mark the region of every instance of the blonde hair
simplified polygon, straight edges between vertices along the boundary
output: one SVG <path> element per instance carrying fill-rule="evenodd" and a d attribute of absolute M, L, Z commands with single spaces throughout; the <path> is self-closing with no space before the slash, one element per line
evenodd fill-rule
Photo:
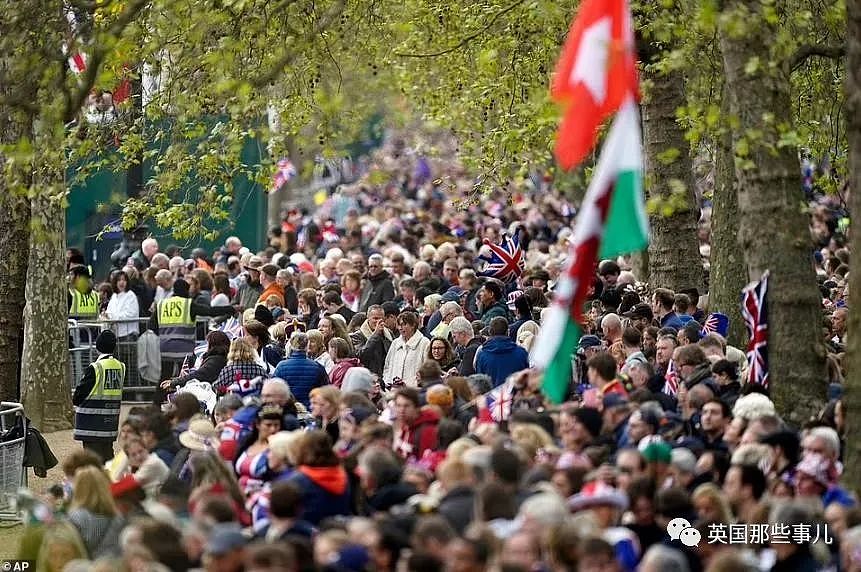
<path fill-rule="evenodd" d="M 438 294 L 431 294 L 426 296 L 425 295 L 423 302 L 425 309 L 430 309 L 432 313 L 439 309 L 442 295 Z"/>
<path fill-rule="evenodd" d="M 281 431 L 269 437 L 268 443 L 270 455 L 277 459 L 285 461 L 291 465 L 295 465 L 298 458 L 298 454 L 302 443 L 301 437 L 305 434 L 300 431 Z"/>
<path fill-rule="evenodd" d="M 553 439 L 544 429 L 534 424 L 516 424 L 511 429 L 511 440 L 522 449 L 529 459 L 534 459 L 538 450 L 553 445 Z"/>
<path fill-rule="evenodd" d="M 288 326 L 287 322 L 282 321 L 276 323 L 270 330 L 271 337 L 277 341 L 282 342 L 286 342 L 286 331 Z"/>
<path fill-rule="evenodd" d="M 256 361 L 256 357 L 253 347 L 243 338 L 236 338 L 231 342 L 227 357 L 228 363 L 247 362 L 252 362 Z"/>
<path fill-rule="evenodd" d="M 334 408 L 336 412 L 340 402 L 341 393 L 339 389 L 332 385 L 326 385 L 312 389 L 309 394 L 310 398 L 318 397 L 330 403 Z"/>
<path fill-rule="evenodd" d="M 106 516 L 115 516 L 119 513 L 110 491 L 110 481 L 103 469 L 90 466 L 79 469 L 75 474 L 72 498 L 70 508 L 78 508 L 86 510 L 94 514 Z"/>
<path fill-rule="evenodd" d="M 241 320 L 243 326 L 249 322 L 255 319 L 255 308 L 249 308 L 242 313 Z"/>
<path fill-rule="evenodd" d="M 705 483 L 700 485 L 696 488 L 691 496 L 692 502 L 696 502 L 698 498 L 706 499 L 719 509 L 720 516 L 720 521 L 728 524 L 732 522 L 732 514 L 728 503 L 720 488 L 713 483 Z"/>
<path fill-rule="evenodd" d="M 71 562 L 75 560 L 84 560 L 88 558 L 88 553 L 80 534 L 72 523 L 62 520 L 58 520 L 47 525 L 44 530 L 37 557 L 37 572 L 42 571 L 58 572 Z M 71 548 L 74 553 L 68 561 L 64 563 L 53 562 L 53 557 L 60 553 L 57 545 L 65 545 Z M 61 564 L 60 568 L 54 568 L 54 564 Z"/>
<path fill-rule="evenodd" d="M 324 337 L 321 331 L 317 329 L 311 329 L 306 332 L 309 342 L 310 347 L 310 342 L 314 342 L 319 353 L 327 351 Z"/>

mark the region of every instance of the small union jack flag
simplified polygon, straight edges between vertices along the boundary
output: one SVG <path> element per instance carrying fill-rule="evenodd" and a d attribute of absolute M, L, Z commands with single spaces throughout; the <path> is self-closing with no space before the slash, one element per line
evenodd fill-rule
<path fill-rule="evenodd" d="M 288 158 L 284 158 L 279 160 L 276 166 L 276 170 L 273 176 L 271 188 L 271 192 L 277 192 L 281 187 L 294 178 L 297 174 L 296 168 Z"/>
<path fill-rule="evenodd" d="M 709 314 L 701 330 L 701 336 L 703 337 L 711 333 L 717 333 L 726 338 L 727 336 L 729 325 L 729 317 L 723 313 L 716 312 Z"/>
<path fill-rule="evenodd" d="M 495 278 L 503 282 L 508 282 L 520 276 L 523 272 L 525 265 L 525 259 L 519 241 L 519 228 L 512 237 L 504 233 L 500 244 L 494 244 L 485 238 L 484 244 L 492 251 L 490 256 L 481 255 L 478 257 L 487 262 L 485 268 L 478 275 Z"/>
<path fill-rule="evenodd" d="M 670 359 L 665 376 L 665 384 L 662 390 L 662 392 L 673 397 L 677 396 L 679 384 L 679 376 L 673 359 Z"/>
<path fill-rule="evenodd" d="M 753 282 L 743 289 L 742 302 L 742 316 L 748 329 L 749 339 L 747 350 L 747 355 L 749 370 L 749 382 L 760 384 L 767 388 L 769 384 L 768 357 L 767 345 L 768 341 L 767 293 L 769 272 L 765 271 L 758 282 Z"/>
<path fill-rule="evenodd" d="M 512 382 L 506 382 L 484 395 L 484 404 L 479 416 L 486 421 L 493 421 L 498 423 L 506 420 L 510 417 L 513 401 L 514 387 Z"/>
<path fill-rule="evenodd" d="M 213 329 L 222 331 L 231 340 L 233 340 L 244 335 L 242 325 L 238 318 L 233 317 Z"/>

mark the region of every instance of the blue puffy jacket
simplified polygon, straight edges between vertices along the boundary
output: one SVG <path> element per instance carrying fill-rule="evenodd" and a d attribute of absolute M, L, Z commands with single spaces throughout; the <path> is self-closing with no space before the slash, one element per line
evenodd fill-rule
<path fill-rule="evenodd" d="M 328 376 L 323 366 L 308 357 L 305 351 L 292 350 L 288 357 L 277 365 L 273 376 L 285 380 L 296 400 L 309 408 L 309 394 L 311 390 L 329 383 Z"/>
<path fill-rule="evenodd" d="M 478 351 L 476 361 L 476 373 L 490 375 L 494 387 L 501 385 L 510 374 L 529 368 L 528 352 L 517 344 L 507 336 L 494 336 L 484 343 Z"/>

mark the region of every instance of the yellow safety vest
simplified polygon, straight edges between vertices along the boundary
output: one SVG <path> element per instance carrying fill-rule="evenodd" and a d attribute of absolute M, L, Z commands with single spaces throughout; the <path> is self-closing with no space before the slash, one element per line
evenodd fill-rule
<path fill-rule="evenodd" d="M 125 376 L 125 365 L 114 357 L 107 357 L 92 363 L 95 370 L 96 382 L 88 397 L 90 398 L 110 400 L 117 399 L 121 400 L 122 394 L 122 389 Z"/>
<path fill-rule="evenodd" d="M 158 323 L 160 327 L 183 326 L 195 326 L 195 321 L 191 315 L 191 299 L 174 296 L 158 302 L 157 311 Z"/>
<path fill-rule="evenodd" d="M 98 314 L 99 302 L 98 294 L 93 290 L 88 293 L 84 294 L 75 289 L 69 289 L 72 299 L 69 311 L 69 316 L 73 318 L 96 318 Z"/>

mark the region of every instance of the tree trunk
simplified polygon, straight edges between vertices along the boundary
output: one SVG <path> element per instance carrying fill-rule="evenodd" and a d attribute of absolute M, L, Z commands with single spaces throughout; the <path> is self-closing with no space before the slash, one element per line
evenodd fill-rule
<path fill-rule="evenodd" d="M 689 145 L 685 138 L 684 129 L 676 122 L 676 110 L 686 103 L 684 91 L 684 78 L 679 72 L 661 73 L 646 73 L 652 84 L 642 104 L 645 157 L 646 188 L 649 200 L 656 200 L 659 206 L 655 214 L 650 215 L 651 236 L 648 251 L 648 281 L 652 287 L 664 287 L 677 291 L 694 287 L 703 292 L 704 280 L 697 235 L 698 210 L 694 192 Z"/>
<path fill-rule="evenodd" d="M 20 188 L 30 180 L 25 166 L 8 164 L 4 155 L 0 151 L 0 298 L 3 302 L 0 306 L 0 401 L 18 401 L 20 395 L 19 388 L 20 354 L 23 332 L 24 289 L 27 267 L 29 232 L 29 203 L 26 197 L 26 188 Z M 28 133 L 29 119 L 4 106 L 0 106 L 0 145 L 15 145 Z M 7 99 L 11 94 L 12 87 L 5 61 L 0 60 L 0 99 Z"/>
<path fill-rule="evenodd" d="M 65 214 L 62 199 L 62 173 L 37 182 L 37 190 L 31 201 L 32 231 L 30 243 L 26 293 L 24 348 L 22 358 L 22 399 L 26 413 L 34 425 L 43 432 L 72 428 L 71 390 L 67 379 L 68 353 L 67 306 L 67 288 L 64 274 L 65 236 Z"/>
<path fill-rule="evenodd" d="M 861 0 L 847 0 L 847 55 L 845 88 L 846 92 L 847 136 L 849 149 L 850 211 L 856 215 L 854 227 L 850 234 L 851 247 L 856 257 L 854 264 L 858 264 L 857 253 L 861 253 L 861 230 L 857 217 L 861 210 Z M 861 305 L 849 302 L 847 346 L 847 375 L 843 400 L 843 415 L 845 420 L 844 483 L 856 489 L 861 480 L 861 332 Z M 861 290 L 861 271 L 849 272 L 849 292 L 856 300 Z"/>
<path fill-rule="evenodd" d="M 716 142 L 715 177 L 711 231 L 711 243 L 709 293 L 709 311 L 725 313 L 729 318 L 728 343 L 739 348 L 745 347 L 746 333 L 740 310 L 740 300 L 741 292 L 747 281 L 747 269 L 738 233 L 739 210 L 732 149 L 732 133 L 728 124 Z M 722 100 L 722 117 L 726 126 L 730 111 L 729 100 L 724 89 Z"/>
<path fill-rule="evenodd" d="M 789 71 L 773 64 L 777 57 L 769 51 L 778 45 L 775 32 L 761 12 L 762 4 L 755 0 L 727 0 L 721 20 L 720 38 L 729 98 L 739 128 L 734 133 L 734 153 L 740 215 L 740 237 L 750 279 L 759 279 L 764 271 L 770 270 L 768 298 L 769 366 L 771 392 L 779 412 L 793 425 L 802 425 L 824 405 L 826 394 L 821 306 L 812 261 L 812 244 L 807 216 L 804 212 L 798 159 L 795 148 L 777 146 L 781 130 L 792 129 Z"/>

